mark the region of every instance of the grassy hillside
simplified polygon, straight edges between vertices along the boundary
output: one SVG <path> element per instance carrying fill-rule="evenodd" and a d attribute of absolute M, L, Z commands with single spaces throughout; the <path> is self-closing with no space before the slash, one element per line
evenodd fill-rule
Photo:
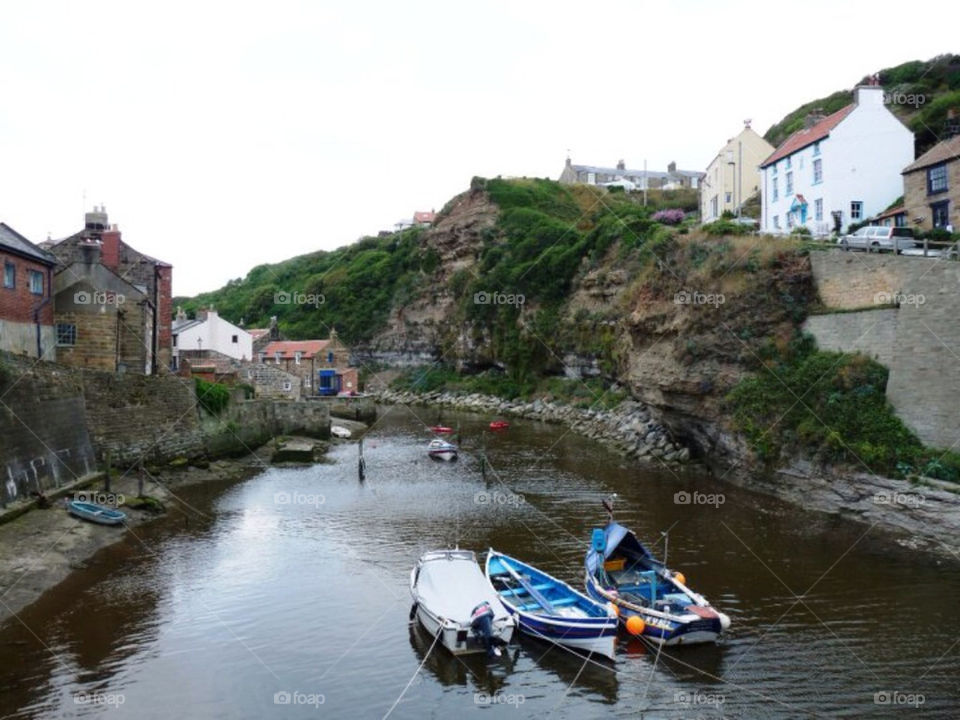
<path fill-rule="evenodd" d="M 912 61 L 879 71 L 880 82 L 889 99 L 888 107 L 915 133 L 917 155 L 922 154 L 944 136 L 944 128 L 948 110 L 955 107 L 960 113 L 960 55 L 946 54 L 927 61 Z M 804 104 L 771 127 L 763 137 L 776 147 L 791 134 L 802 127 L 807 114 L 819 109 L 828 115 L 853 101 L 852 91 L 844 90 Z M 868 78 L 861 78 L 854 84 L 859 84 Z"/>

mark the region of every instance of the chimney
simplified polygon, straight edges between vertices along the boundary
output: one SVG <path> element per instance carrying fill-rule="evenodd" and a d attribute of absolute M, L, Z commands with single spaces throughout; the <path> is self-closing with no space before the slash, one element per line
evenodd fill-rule
<path fill-rule="evenodd" d="M 884 102 L 884 95 L 883 88 L 878 84 L 873 84 L 878 81 L 874 76 L 869 84 L 857 86 L 854 90 L 854 103 L 858 106 L 882 106 Z"/>
<path fill-rule="evenodd" d="M 619 170 L 625 170 L 625 162 L 622 158 L 616 163 L 616 168 Z"/>
<path fill-rule="evenodd" d="M 572 165 L 572 161 L 570 157 L 568 156 L 567 155 L 566 162 L 566 167 L 570 167 Z"/>
<path fill-rule="evenodd" d="M 202 321 L 206 321 L 208 314 L 208 308 L 199 308 L 196 313 L 196 319 Z"/>
<path fill-rule="evenodd" d="M 101 261 L 103 265 L 116 272 L 119 265 L 119 255 L 121 239 L 121 234 L 117 225 L 112 225 L 109 229 L 105 229 L 100 233 L 102 257 Z"/>
<path fill-rule="evenodd" d="M 90 234 L 97 234 L 109 228 L 108 221 L 108 217 L 104 206 L 99 207 L 95 206 L 92 211 L 85 213 L 85 230 Z"/>
<path fill-rule="evenodd" d="M 91 266 L 100 262 L 101 252 L 100 242 L 93 238 L 89 238 L 81 241 L 79 246 L 81 253 L 82 261 L 86 266 Z"/>
<path fill-rule="evenodd" d="M 272 341 L 279 340 L 279 331 L 277 321 L 277 316 L 271 316 L 270 320 L 269 329 L 269 336 Z"/>
<path fill-rule="evenodd" d="M 956 108 L 951 108 L 947 110 L 947 115 L 943 131 L 943 139 L 945 140 L 957 136 L 960 132 L 960 119 Z"/>
<path fill-rule="evenodd" d="M 676 162 L 673 161 L 668 164 L 668 168 L 667 169 L 669 174 L 673 174 L 676 173 Z"/>
<path fill-rule="evenodd" d="M 821 108 L 817 108 L 806 115 L 804 121 L 804 129 L 808 130 L 812 128 L 824 119 L 826 118 Z"/>
<path fill-rule="evenodd" d="M 187 320 L 187 316 L 185 311 L 183 310 L 182 306 L 177 306 L 176 316 L 175 320 L 179 323 Z"/>

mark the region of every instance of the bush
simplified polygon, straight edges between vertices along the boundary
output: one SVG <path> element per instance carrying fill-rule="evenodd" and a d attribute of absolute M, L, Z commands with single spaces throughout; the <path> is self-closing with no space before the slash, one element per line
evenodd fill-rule
<path fill-rule="evenodd" d="M 680 223 L 684 220 L 685 214 L 682 210 L 676 209 L 665 209 L 654 213 L 651 219 L 656 222 L 668 225 L 675 225 Z"/>
<path fill-rule="evenodd" d="M 806 227 L 801 225 L 796 227 L 791 231 L 790 235 L 797 236 L 812 237 L 811 231 Z"/>
<path fill-rule="evenodd" d="M 198 403 L 205 411 L 211 415 L 217 416 L 221 414 L 229 404 L 230 400 L 230 391 L 228 387 L 222 384 L 208 382 L 199 377 L 195 379 L 195 390 Z"/>
<path fill-rule="evenodd" d="M 711 223 L 704 224 L 701 229 L 708 234 L 713 236 L 734 235 L 742 235 L 748 233 L 750 228 L 744 224 L 736 223 L 724 220 L 718 220 Z"/>

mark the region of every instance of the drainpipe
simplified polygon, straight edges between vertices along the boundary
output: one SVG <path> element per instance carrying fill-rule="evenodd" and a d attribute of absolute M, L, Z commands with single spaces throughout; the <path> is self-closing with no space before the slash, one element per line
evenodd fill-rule
<path fill-rule="evenodd" d="M 47 269 L 45 291 L 47 295 L 33 310 L 33 317 L 36 328 L 36 333 L 37 355 L 38 360 L 42 359 L 43 355 L 42 342 L 42 326 L 40 320 L 40 312 L 53 298 L 52 272 L 50 266 Z"/>
<path fill-rule="evenodd" d="M 155 287 L 153 309 L 153 327 L 151 341 L 151 350 L 152 354 L 151 361 L 152 374 L 156 375 L 159 374 L 158 361 L 158 341 L 160 329 L 159 324 L 160 288 L 160 275 L 159 268 L 156 264 L 154 267 L 154 283 Z"/>

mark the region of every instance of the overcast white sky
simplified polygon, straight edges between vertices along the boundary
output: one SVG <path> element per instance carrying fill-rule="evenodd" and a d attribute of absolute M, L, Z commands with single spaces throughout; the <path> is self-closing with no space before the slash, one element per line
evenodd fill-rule
<path fill-rule="evenodd" d="M 80 230 L 85 208 L 102 202 L 130 245 L 173 264 L 175 295 L 214 289 L 258 264 L 351 242 L 422 210 L 440 207 L 475 175 L 559 176 L 568 147 L 575 162 L 608 165 L 623 157 L 629 166 L 662 169 L 672 159 L 683 169 L 702 169 L 748 116 L 760 133 L 801 103 L 844 87 L 880 68 L 958 50 L 955 23 L 929 20 L 957 16 L 954 3 L 820 2 L 535 2 L 205 2 L 52 2 L 33 0 L 0 7 L 0 219 L 37 242 Z M 895 19 L 914 17 L 911 33 Z"/>

